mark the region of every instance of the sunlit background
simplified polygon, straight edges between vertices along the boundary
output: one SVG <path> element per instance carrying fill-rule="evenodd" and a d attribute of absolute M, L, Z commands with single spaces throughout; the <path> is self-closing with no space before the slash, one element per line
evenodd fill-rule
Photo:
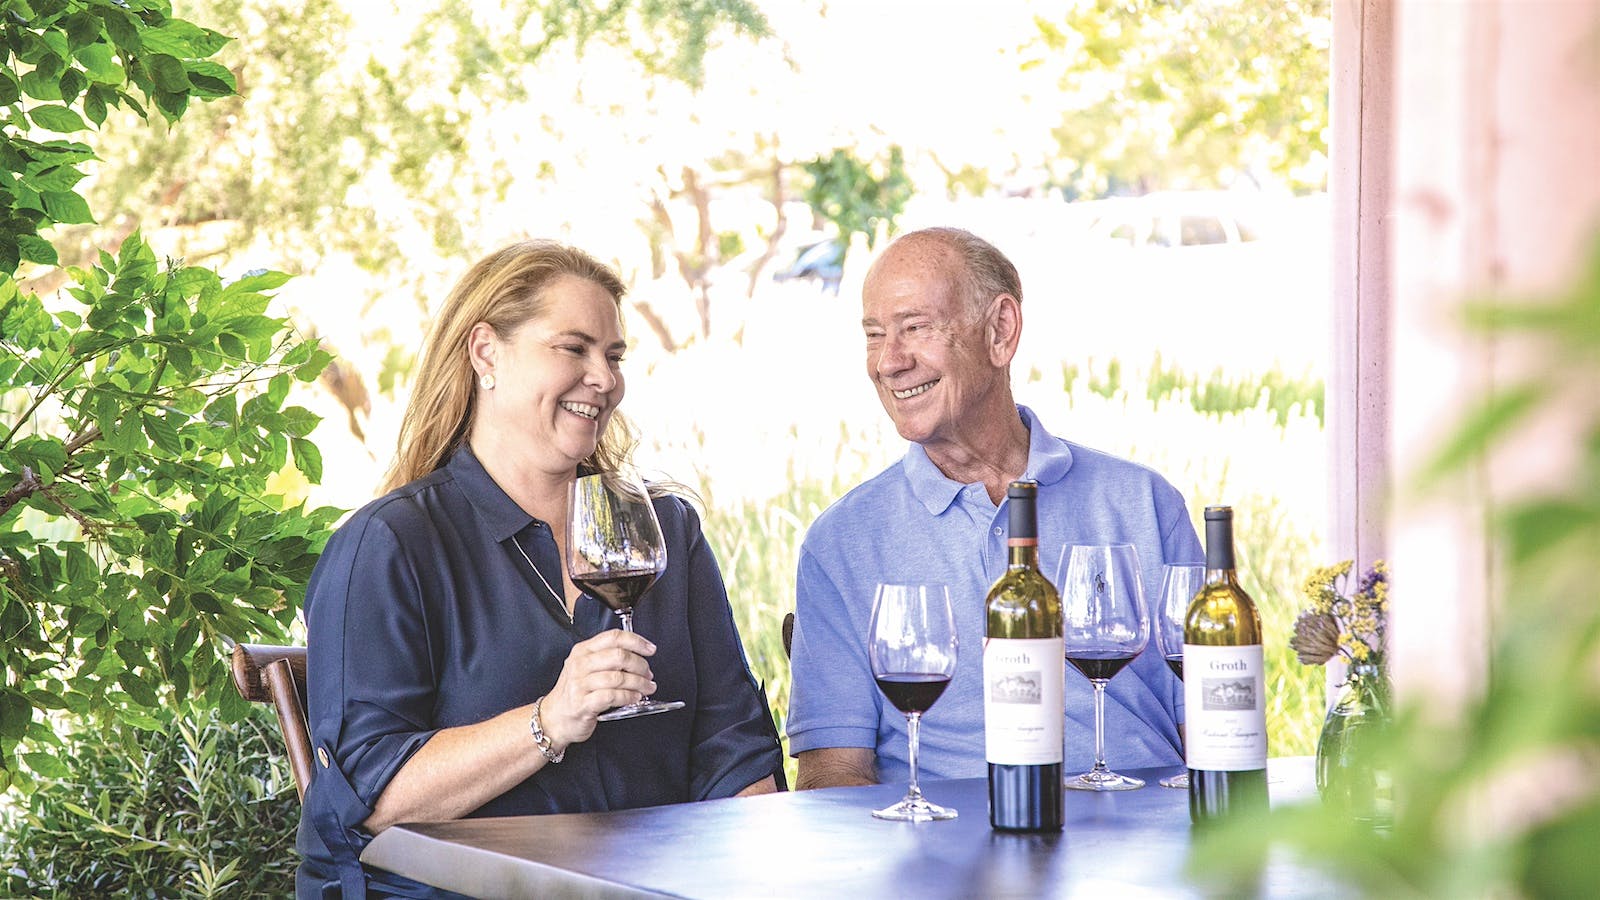
<path fill-rule="evenodd" d="M 233 2 L 179 3 L 176 13 L 238 38 L 218 57 L 237 71 L 242 96 L 193 108 L 177 129 L 113 119 L 99 137 L 104 168 L 94 206 L 126 213 L 78 236 L 85 250 L 138 228 L 160 250 L 229 272 L 271 267 L 298 275 L 279 295 L 284 312 L 338 355 L 335 365 L 297 401 L 321 414 L 322 484 L 287 469 L 278 485 L 292 496 L 349 509 L 370 500 L 388 463 L 422 333 L 448 286 L 478 256 L 528 235 L 563 238 L 615 264 L 629 285 L 626 413 L 640 429 L 640 465 L 696 489 L 733 595 L 751 659 L 783 716 L 789 680 L 776 626 L 790 608 L 797 541 L 820 509 L 904 451 L 864 378 L 858 290 L 866 268 L 892 235 L 923 225 L 959 225 L 994 241 L 1023 274 L 1025 332 L 1012 375 L 1019 395 L 1058 435 L 1155 465 L 1185 492 L 1192 508 L 1229 501 L 1240 510 L 1242 551 L 1277 645 L 1273 753 L 1308 753 L 1320 722 L 1320 672 L 1300 669 L 1282 650 L 1301 574 L 1319 560 L 1326 501 L 1323 392 L 1328 340 L 1327 112 L 1329 23 L 1327 2 L 1210 4 L 795 2 L 657 5 L 607 18 L 605 3 Z"/>

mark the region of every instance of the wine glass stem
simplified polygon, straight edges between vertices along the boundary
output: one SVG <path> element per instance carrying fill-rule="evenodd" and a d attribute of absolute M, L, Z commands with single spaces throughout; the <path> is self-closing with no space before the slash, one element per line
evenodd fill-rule
<path fill-rule="evenodd" d="M 1095 762 L 1093 767 L 1095 771 L 1103 771 L 1107 770 L 1104 753 L 1104 737 L 1103 732 L 1105 680 L 1093 680 L 1094 694 L 1095 745 Z"/>
<path fill-rule="evenodd" d="M 919 784 L 918 765 L 920 712 L 907 713 L 909 752 L 909 785 L 906 800 L 918 801 L 922 799 Z"/>
<path fill-rule="evenodd" d="M 633 613 L 631 609 L 623 609 L 616 611 L 621 620 L 622 626 L 622 630 L 628 633 L 634 633 L 632 622 Z"/>

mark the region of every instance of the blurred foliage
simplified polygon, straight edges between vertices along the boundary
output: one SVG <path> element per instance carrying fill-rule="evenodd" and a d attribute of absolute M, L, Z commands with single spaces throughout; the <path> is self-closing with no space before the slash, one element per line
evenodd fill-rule
<path fill-rule="evenodd" d="M 1390 771 L 1398 805 L 1392 830 L 1375 834 L 1322 804 L 1298 805 L 1216 832 L 1215 843 L 1197 847 L 1195 859 L 1213 869 L 1239 867 L 1275 838 L 1296 849 L 1303 859 L 1337 872 L 1372 897 L 1455 897 L 1466 896 L 1587 897 L 1600 896 L 1600 870 L 1592 860 L 1600 833 L 1600 606 L 1594 602 L 1594 560 L 1600 552 L 1600 348 L 1600 245 L 1598 240 L 1585 272 L 1570 291 L 1547 302 L 1474 304 L 1468 308 L 1470 326 L 1497 341 L 1522 344 L 1536 367 L 1522 381 L 1493 387 L 1444 445 L 1427 472 L 1425 494 L 1460 488 L 1461 474 L 1484 465 L 1502 444 L 1542 415 L 1558 415 L 1582 443 L 1563 488 L 1493 504 L 1489 524 L 1500 571 L 1483 691 L 1460 710 L 1440 717 L 1427 698 L 1403 700 L 1395 727 L 1373 751 L 1377 765 Z M 1395 577 L 1426 585 L 1426 573 L 1395 572 Z"/>
<path fill-rule="evenodd" d="M 0 870 L 0 894 L 12 898 L 104 897 L 185 898 L 290 896 L 297 862 L 292 842 L 300 811 L 293 782 L 286 771 L 276 722 L 268 708 L 259 705 L 240 721 L 227 723 L 216 710 L 197 710 L 180 717 L 162 712 L 159 737 L 114 721 L 85 720 L 85 729 L 66 736 L 58 752 L 67 775 L 43 781 L 27 799 L 0 816 L 0 846 L 6 846 L 5 868 Z"/>
<path fill-rule="evenodd" d="M 1153 402 L 1174 396 L 1186 397 L 1196 412 L 1219 415 L 1264 405 L 1282 428 L 1300 409 L 1312 413 L 1319 424 L 1325 424 L 1325 390 L 1323 381 L 1308 374 L 1298 377 L 1287 375 L 1278 366 L 1258 375 L 1230 377 L 1219 368 L 1204 377 L 1183 372 L 1176 367 L 1165 366 L 1157 353 L 1147 377 L 1148 396 Z"/>
<path fill-rule="evenodd" d="M 182 4 L 188 13 L 240 38 L 224 55 L 239 83 L 238 95 L 196 112 L 181 133 L 122 120 L 101 151 L 126 163 L 95 185 L 99 203 L 122 211 L 131 224 L 156 222 L 181 229 L 188 255 L 227 253 L 264 240 L 290 268 L 309 269 L 331 252 L 346 251 L 372 271 L 406 262 L 419 235 L 446 259 L 472 254 L 480 208 L 492 207 L 516 178 L 555 178 L 553 161 L 484 150 L 482 132 L 506 107 L 548 90 L 571 90 L 572 76 L 539 68 L 540 60 L 557 46 L 606 44 L 626 49 L 646 79 L 664 78 L 697 85 L 704 79 L 704 57 L 718 30 L 763 37 L 770 29 L 757 7 L 745 0 L 509 0 L 499 5 L 438 3 L 419 16 L 409 33 L 368 27 L 339 0 L 191 0 Z M 380 211 L 378 199 L 393 196 L 406 200 L 401 213 Z M 86 229 L 73 237 L 83 249 L 93 237 Z"/>
<path fill-rule="evenodd" d="M 788 784 L 795 784 L 796 762 L 788 755 L 786 722 L 791 682 L 788 656 L 782 644 L 781 623 L 794 608 L 796 564 L 804 534 L 816 517 L 856 482 L 848 473 L 866 475 L 858 461 L 850 460 L 848 433 L 844 432 L 836 455 L 839 466 L 830 482 L 800 477 L 792 468 L 783 493 L 764 501 L 716 502 L 714 480 L 709 472 L 701 472 L 699 479 L 706 506 L 704 517 L 707 540 L 716 552 L 751 669 L 764 686 L 783 742 Z"/>
<path fill-rule="evenodd" d="M 1260 374 L 1229 375 L 1219 368 L 1204 376 L 1187 372 L 1175 365 L 1166 365 L 1158 352 L 1147 370 L 1141 373 L 1147 398 L 1154 404 L 1170 398 L 1184 400 L 1197 412 L 1218 418 L 1258 407 L 1266 409 L 1280 427 L 1284 427 L 1302 411 L 1314 416 L 1319 426 L 1325 423 L 1325 388 L 1322 380 L 1308 375 L 1297 377 L 1288 375 L 1276 366 Z M 1127 389 L 1121 360 L 1112 359 L 1103 367 L 1062 363 L 1062 387 L 1068 398 L 1079 388 L 1108 399 Z"/>
<path fill-rule="evenodd" d="M 335 510 L 285 509 L 266 482 L 290 461 L 313 482 L 321 476 L 321 454 L 307 438 L 318 418 L 303 408 L 284 405 L 292 380 L 314 380 L 329 356 L 266 313 L 271 293 L 287 276 L 259 270 L 227 283 L 215 272 L 170 259 L 163 267 L 136 231 L 87 266 L 70 268 L 65 296 L 43 297 L 19 283 L 17 262 L 0 270 L 0 668 L 0 787 L 67 775 L 54 710 L 156 730 L 163 710 L 199 702 L 235 718 L 243 712 L 220 652 L 229 636 L 283 637 Z M 39 228 L 90 220 L 87 203 L 70 192 L 95 154 L 86 144 L 26 138 L 27 122 L 64 133 L 82 132 L 117 105 L 144 116 L 135 88 L 171 123 L 185 114 L 190 98 L 206 99 L 232 90 L 232 75 L 206 60 L 228 39 L 167 14 L 165 3 L 10 2 L 2 32 L 8 50 L 0 84 L 20 84 L 9 96 L 0 158 L 10 190 L 12 235 L 26 258 L 48 266 L 53 246 L 14 223 L 23 221 Z"/>
<path fill-rule="evenodd" d="M 1054 15 L 1036 16 L 1037 35 L 1024 68 L 1060 67 L 1060 87 L 1067 95 L 1061 123 L 1055 130 L 1061 156 L 1051 164 L 1052 177 L 1074 197 L 1143 192 L 1161 188 L 1216 188 L 1269 173 L 1302 190 L 1322 190 L 1322 167 L 1301 168 L 1327 155 L 1331 31 L 1330 0 L 1245 0 L 1241 2 L 1170 2 L 1166 0 L 1086 0 Z"/>
<path fill-rule="evenodd" d="M 811 180 L 804 194 L 804 200 L 822 219 L 834 226 L 841 241 L 848 247 L 853 234 L 864 234 L 868 248 L 875 244 L 880 228 L 892 236 L 895 220 L 914 194 L 913 185 L 905 170 L 903 150 L 898 146 L 891 146 L 883 159 L 862 160 L 849 148 L 840 148 L 806 163 L 804 167 Z"/>

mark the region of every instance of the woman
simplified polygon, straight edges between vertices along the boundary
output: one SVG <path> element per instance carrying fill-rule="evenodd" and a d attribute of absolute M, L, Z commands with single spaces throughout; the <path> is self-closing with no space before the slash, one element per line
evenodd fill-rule
<path fill-rule="evenodd" d="M 568 489 L 578 473 L 615 471 L 625 458 L 625 426 L 614 414 L 624 394 L 620 300 L 625 288 L 614 273 L 581 251 L 543 240 L 509 246 L 474 265 L 448 297 L 428 339 L 385 495 L 359 511 L 328 541 L 307 595 L 309 717 L 317 765 L 297 841 L 304 858 L 296 880 L 299 896 L 428 895 L 427 887 L 361 868 L 356 858 L 371 834 L 398 822 L 627 808 L 771 791 L 782 760 L 769 709 L 747 668 L 719 572 L 692 508 L 673 496 L 653 500 L 668 547 L 669 567 L 636 608 L 637 635 L 617 630 L 612 612 L 574 587 L 563 566 Z M 656 692 L 688 702 L 684 710 L 598 725 L 597 714 Z"/>

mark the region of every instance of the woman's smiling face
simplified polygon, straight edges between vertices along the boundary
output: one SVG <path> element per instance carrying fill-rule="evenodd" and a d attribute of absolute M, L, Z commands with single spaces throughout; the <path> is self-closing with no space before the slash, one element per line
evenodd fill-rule
<path fill-rule="evenodd" d="M 625 387 L 620 365 L 625 347 L 616 299 L 600 285 L 581 277 L 566 275 L 554 280 L 542 290 L 542 311 L 507 335 L 498 334 L 484 323 L 475 328 L 471 351 L 479 357 L 479 371 L 494 374 L 494 389 L 480 392 L 474 431 L 489 430 L 497 441 L 521 448 L 535 468 L 552 473 L 571 473 L 595 452 L 598 440 L 624 395 Z"/>

